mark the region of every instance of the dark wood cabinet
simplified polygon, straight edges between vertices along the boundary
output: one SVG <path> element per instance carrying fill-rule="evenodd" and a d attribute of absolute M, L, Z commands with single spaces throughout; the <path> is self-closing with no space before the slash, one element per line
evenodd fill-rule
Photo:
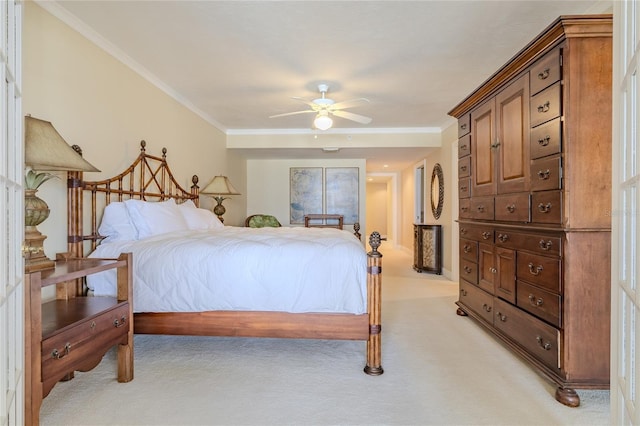
<path fill-rule="evenodd" d="M 557 384 L 556 399 L 566 405 L 577 406 L 581 402 L 575 389 L 609 388 L 610 258 L 611 133 L 612 19 L 610 15 L 561 16 L 449 113 L 459 121 L 459 150 L 460 297 L 458 313 L 475 319 L 543 375 Z M 467 121 L 471 125 L 467 133 L 460 131 Z"/>
<path fill-rule="evenodd" d="M 441 225 L 414 224 L 414 263 L 413 268 L 418 272 L 426 272 L 438 274 L 442 274 L 442 229 Z"/>
<path fill-rule="evenodd" d="M 133 380 L 133 324 L 131 282 L 132 277 L 131 254 L 123 254 L 117 259 L 76 259 L 60 256 L 54 269 L 25 274 L 25 424 L 38 425 L 41 403 L 58 381 L 71 379 L 75 371 L 88 371 L 97 366 L 106 352 L 117 344 L 118 369 L 117 378 L 120 383 Z M 77 281 L 88 275 L 102 272 L 116 268 L 117 280 L 117 297 L 75 297 Z M 56 299 L 42 304 L 42 287 L 56 285 Z"/>

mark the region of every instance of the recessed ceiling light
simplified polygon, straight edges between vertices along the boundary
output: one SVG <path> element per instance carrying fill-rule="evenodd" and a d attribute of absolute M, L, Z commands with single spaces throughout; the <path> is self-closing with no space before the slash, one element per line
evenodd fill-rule
<path fill-rule="evenodd" d="M 383 168 L 388 168 L 389 167 L 386 163 L 385 165 L 384 163 Z"/>

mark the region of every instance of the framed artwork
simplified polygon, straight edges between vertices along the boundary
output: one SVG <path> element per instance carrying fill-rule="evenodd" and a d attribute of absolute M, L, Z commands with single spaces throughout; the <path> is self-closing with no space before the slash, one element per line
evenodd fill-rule
<path fill-rule="evenodd" d="M 323 212 L 323 169 L 320 167 L 304 167 L 296 168 L 292 167 L 290 170 L 290 224 L 304 224 L 304 216 L 307 214 L 315 214 Z"/>
<path fill-rule="evenodd" d="M 353 224 L 359 221 L 359 169 L 356 167 L 331 167 L 325 169 L 325 196 L 326 214 L 339 214 L 344 216 L 344 224 Z"/>

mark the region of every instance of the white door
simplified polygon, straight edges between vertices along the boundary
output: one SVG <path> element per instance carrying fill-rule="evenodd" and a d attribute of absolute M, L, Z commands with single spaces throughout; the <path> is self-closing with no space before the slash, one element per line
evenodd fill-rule
<path fill-rule="evenodd" d="M 21 97 L 21 53 L 22 7 L 21 3 L 12 1 L 0 1 L 0 66 L 1 80 L 0 88 L 0 200 L 0 409 L 0 426 L 24 424 L 24 378 L 23 287 L 22 283 L 24 266 L 20 251 L 24 235 L 23 202 L 23 180 L 24 172 Z"/>
<path fill-rule="evenodd" d="M 640 340 L 636 338 L 640 329 L 640 296 L 638 284 L 640 274 L 638 269 L 640 232 L 638 227 L 640 207 L 639 147 L 638 126 L 640 119 L 640 89 L 638 85 L 638 76 L 640 56 L 639 39 L 640 12 L 636 0 L 614 1 L 614 53 L 613 100 L 614 104 L 613 127 L 613 190 L 612 219 L 612 291 L 611 374 L 611 402 L 612 424 L 621 425 L 640 425 L 640 408 L 637 401 L 640 396 L 640 346 Z"/>

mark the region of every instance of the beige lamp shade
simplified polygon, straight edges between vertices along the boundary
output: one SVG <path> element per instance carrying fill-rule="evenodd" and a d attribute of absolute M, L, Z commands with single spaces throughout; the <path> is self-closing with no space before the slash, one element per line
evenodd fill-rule
<path fill-rule="evenodd" d="M 215 176 L 212 180 L 201 192 L 202 194 L 221 195 L 241 195 L 233 186 L 230 182 L 227 176 Z"/>
<path fill-rule="evenodd" d="M 74 171 L 99 172 L 101 171 L 88 162 L 66 142 L 53 126 L 50 122 L 31 117 L 26 115 L 25 120 L 25 164 L 35 170 L 46 171 Z"/>

